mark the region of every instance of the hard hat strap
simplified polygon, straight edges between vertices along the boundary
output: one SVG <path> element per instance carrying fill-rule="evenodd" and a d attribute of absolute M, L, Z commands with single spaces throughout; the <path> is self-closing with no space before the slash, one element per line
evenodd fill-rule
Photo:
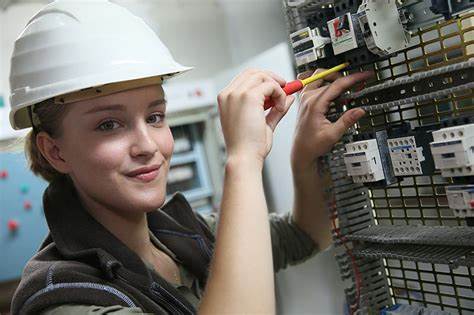
<path fill-rule="evenodd" d="M 28 106 L 28 112 L 31 123 L 32 128 L 34 133 L 36 134 L 40 131 L 39 130 L 34 121 L 33 116 L 33 106 L 35 105 L 30 105 L 32 106 Z"/>

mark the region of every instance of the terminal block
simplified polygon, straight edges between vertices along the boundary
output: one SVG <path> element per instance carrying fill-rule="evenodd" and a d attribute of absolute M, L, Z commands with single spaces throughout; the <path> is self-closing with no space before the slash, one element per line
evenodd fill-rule
<path fill-rule="evenodd" d="M 432 142 L 432 131 L 439 129 L 439 124 L 435 124 L 417 127 L 412 129 L 409 123 L 403 123 L 387 127 L 388 135 L 389 139 L 387 141 L 393 169 L 395 176 L 432 175 L 434 172 L 434 166 L 432 157 L 430 153 L 430 142 Z"/>
<path fill-rule="evenodd" d="M 452 186 L 448 186 L 445 188 L 449 206 L 453 211 L 455 216 L 460 217 L 474 217 L 474 185 L 454 185 Z"/>
<path fill-rule="evenodd" d="M 434 141 L 430 144 L 432 154 L 436 168 L 441 170 L 442 177 L 451 177 L 474 176 L 474 123 L 465 125 L 443 128 L 437 131 L 432 131 Z"/>
<path fill-rule="evenodd" d="M 425 158 L 423 154 L 423 147 L 417 147 L 416 140 L 414 136 L 409 136 L 407 137 L 394 138 L 388 140 L 388 146 L 395 176 L 422 175 L 423 173 L 421 162 L 425 161 Z"/>
<path fill-rule="evenodd" d="M 304 65 L 315 61 L 321 59 L 326 58 L 325 46 L 331 42 L 330 38 L 321 36 L 318 28 L 313 29 L 306 27 L 302 29 L 295 32 L 290 35 L 290 38 L 294 53 L 295 57 L 296 65 L 299 67 Z"/>
<path fill-rule="evenodd" d="M 363 183 L 377 187 L 389 185 L 397 181 L 393 171 L 387 141 L 387 130 L 381 130 L 374 133 L 357 134 L 354 137 L 355 142 L 346 144 L 346 152 L 344 155 L 344 161 L 347 169 L 348 175 L 352 177 L 353 181 L 357 183 Z"/>

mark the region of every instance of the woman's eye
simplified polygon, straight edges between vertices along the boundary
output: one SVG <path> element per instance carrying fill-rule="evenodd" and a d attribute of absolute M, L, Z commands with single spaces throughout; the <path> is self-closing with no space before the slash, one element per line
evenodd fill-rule
<path fill-rule="evenodd" d="M 115 121 L 111 120 L 108 120 L 99 125 L 98 128 L 101 131 L 107 131 L 115 129 L 119 126 L 119 123 Z"/>
<path fill-rule="evenodd" d="M 147 123 L 149 123 L 154 124 L 163 122 L 164 118 L 164 114 L 160 113 L 156 113 L 151 115 L 147 118 Z"/>

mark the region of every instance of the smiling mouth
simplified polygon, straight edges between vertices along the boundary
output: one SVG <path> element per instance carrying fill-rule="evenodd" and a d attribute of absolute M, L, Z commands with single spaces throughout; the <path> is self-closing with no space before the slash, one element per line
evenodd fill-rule
<path fill-rule="evenodd" d="M 127 177 L 138 180 L 142 182 L 150 182 L 154 180 L 159 175 L 161 168 L 161 164 L 160 166 L 151 168 L 151 169 L 141 171 L 132 173 L 126 175 Z"/>

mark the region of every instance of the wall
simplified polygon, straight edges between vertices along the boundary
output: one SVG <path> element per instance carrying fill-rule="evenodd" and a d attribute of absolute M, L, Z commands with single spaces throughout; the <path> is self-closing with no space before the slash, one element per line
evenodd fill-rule
<path fill-rule="evenodd" d="M 114 2 L 126 7 L 136 14 L 144 18 L 147 23 L 157 32 L 162 40 L 167 46 L 177 61 L 185 65 L 194 66 L 194 70 L 176 79 L 176 81 L 188 81 L 211 77 L 217 72 L 228 67 L 231 63 L 230 51 L 228 45 L 226 23 L 224 13 L 220 5 L 214 0 L 181 0 L 177 1 L 163 0 L 148 1 L 142 0 L 115 0 Z"/>
<path fill-rule="evenodd" d="M 225 15 L 225 19 L 227 27 L 227 38 L 230 49 L 233 65 L 238 65 L 268 49 L 282 42 L 287 40 L 287 35 L 286 24 L 282 9 L 282 0 L 260 0 L 256 1 L 250 0 L 217 0 L 222 7 Z"/>
<path fill-rule="evenodd" d="M 13 45 L 15 40 L 31 17 L 44 5 L 40 3 L 23 3 L 9 7 L 7 11 L 0 11 L 0 94 L 4 95 L 6 105 L 0 110 L 0 138 L 19 136 L 23 135 L 26 131 L 20 132 L 14 132 L 11 128 L 8 121 L 9 103 L 8 99 L 10 90 L 9 85 L 10 58 L 13 51 Z"/>

